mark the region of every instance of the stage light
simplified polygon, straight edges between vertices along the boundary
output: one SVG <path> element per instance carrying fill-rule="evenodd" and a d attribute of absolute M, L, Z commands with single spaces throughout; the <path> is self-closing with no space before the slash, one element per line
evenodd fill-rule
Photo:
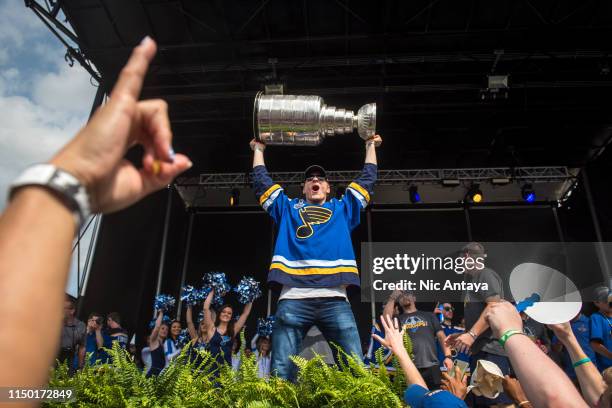
<path fill-rule="evenodd" d="M 443 179 L 442 181 L 442 185 L 448 187 L 455 187 L 460 185 L 460 180 L 456 179 Z"/>
<path fill-rule="evenodd" d="M 525 184 L 521 189 L 521 193 L 523 200 L 530 203 L 535 201 L 536 199 L 536 195 L 534 189 L 533 189 L 531 184 Z"/>
<path fill-rule="evenodd" d="M 232 188 L 230 195 L 229 204 L 231 207 L 239 205 L 240 197 L 240 190 L 236 188 L 234 188 L 233 190 Z"/>
<path fill-rule="evenodd" d="M 482 201 L 484 197 L 482 192 L 480 189 L 478 184 L 474 184 L 468 191 L 466 195 L 466 200 L 469 202 L 478 204 Z"/>
<path fill-rule="evenodd" d="M 413 185 L 409 187 L 409 195 L 411 203 L 416 204 L 414 203 L 418 203 L 422 200 L 418 191 L 418 187 L 414 185 Z"/>
<path fill-rule="evenodd" d="M 496 185 L 506 185 L 510 183 L 511 182 L 510 178 L 505 177 L 502 177 L 498 178 L 492 178 L 491 180 L 491 184 Z"/>

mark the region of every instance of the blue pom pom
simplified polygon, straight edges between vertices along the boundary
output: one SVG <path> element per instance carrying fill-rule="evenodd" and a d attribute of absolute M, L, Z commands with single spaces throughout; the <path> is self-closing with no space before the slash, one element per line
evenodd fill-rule
<path fill-rule="evenodd" d="M 191 339 L 191 338 L 187 329 L 182 329 L 178 337 L 177 338 L 177 345 L 180 349 L 184 347 L 188 344 Z"/>
<path fill-rule="evenodd" d="M 204 287 L 214 289 L 213 305 L 218 306 L 223 305 L 223 297 L 231 290 L 231 286 L 228 284 L 227 279 L 225 273 L 221 272 L 211 272 L 204 275 L 203 279 L 204 283 Z"/>
<path fill-rule="evenodd" d="M 202 287 L 199 291 L 199 296 L 201 299 L 201 301 L 205 301 L 212 289 L 211 287 Z"/>
<path fill-rule="evenodd" d="M 172 320 L 169 316 L 165 315 L 164 315 L 162 319 L 162 323 L 165 323 L 169 325 L 171 324 Z M 155 318 L 151 320 L 149 324 L 149 329 L 152 330 L 155 326 L 157 318 L 156 320 Z"/>
<path fill-rule="evenodd" d="M 262 296 L 262 293 L 259 287 L 259 282 L 255 281 L 252 277 L 243 277 L 239 284 L 233 289 L 238 295 L 238 299 L 240 303 L 245 304 L 253 302 L 256 299 Z"/>
<path fill-rule="evenodd" d="M 261 337 L 269 337 L 272 335 L 273 329 L 273 325 L 275 320 L 275 316 L 269 316 L 265 319 L 261 318 L 258 319 L 257 328 L 257 334 Z"/>
<path fill-rule="evenodd" d="M 174 306 L 176 301 L 173 297 L 168 295 L 161 294 L 157 296 L 156 295 L 154 302 L 154 306 L 155 310 L 162 310 L 163 312 L 167 312 L 171 310 Z"/>
<path fill-rule="evenodd" d="M 181 300 L 188 306 L 194 306 L 204 301 L 206 297 L 210 291 L 210 289 L 197 289 L 190 285 L 189 285 L 182 288 L 181 296 Z"/>

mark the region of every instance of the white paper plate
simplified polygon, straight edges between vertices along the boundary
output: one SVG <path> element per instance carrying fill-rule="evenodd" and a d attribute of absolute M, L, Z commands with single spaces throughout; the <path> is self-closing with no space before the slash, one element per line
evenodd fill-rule
<path fill-rule="evenodd" d="M 510 275 L 509 284 L 513 298 L 519 302 L 531 296 L 535 293 L 539 295 L 541 301 L 535 303 L 526 309 L 525 313 L 534 320 L 544 324 L 554 324 L 568 322 L 580 312 L 582 305 L 582 298 L 575 284 L 568 278 L 560 272 L 545 265 L 534 263 L 523 263 L 516 266 Z"/>

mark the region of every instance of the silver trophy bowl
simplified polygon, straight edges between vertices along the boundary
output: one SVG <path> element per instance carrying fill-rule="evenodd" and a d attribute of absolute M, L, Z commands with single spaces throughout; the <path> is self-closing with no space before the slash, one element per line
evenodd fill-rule
<path fill-rule="evenodd" d="M 270 145 L 289 145 L 312 146 L 320 144 L 326 136 L 332 136 L 338 134 L 352 133 L 355 128 L 362 139 L 367 140 L 374 136 L 376 132 L 376 104 L 372 103 L 362 106 L 356 115 L 351 111 L 327 106 L 321 97 L 317 96 L 297 95 L 266 95 L 260 92 L 255 98 L 253 118 L 254 134 L 257 140 Z"/>

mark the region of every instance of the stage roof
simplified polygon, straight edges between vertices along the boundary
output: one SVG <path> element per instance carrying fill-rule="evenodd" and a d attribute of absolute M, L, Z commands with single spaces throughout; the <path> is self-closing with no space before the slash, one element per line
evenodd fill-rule
<path fill-rule="evenodd" d="M 368 102 L 378 103 L 378 128 L 385 141 L 379 153 L 380 168 L 451 168 L 501 166 L 580 166 L 597 154 L 612 135 L 609 52 L 612 35 L 612 3 L 599 1 L 533 0 L 478 1 L 474 0 L 359 1 L 351 0 L 275 0 L 249 1 L 189 0 L 64 0 L 59 3 L 77 35 L 83 55 L 94 63 L 109 87 L 134 46 L 147 34 L 157 39 L 160 49 L 147 78 L 142 97 L 168 100 L 177 151 L 189 153 L 196 165 L 189 173 L 249 171 L 250 153 L 247 144 L 252 136 L 252 107 L 254 95 L 266 84 L 283 83 L 286 94 L 320 94 L 329 105 L 355 109 Z M 358 135 L 334 137 L 316 148 L 271 147 L 267 153 L 268 166 L 275 171 L 296 171 L 315 161 L 331 169 L 359 169 L 364 151 Z M 482 90 L 487 89 L 487 75 L 509 75 L 508 97 L 482 101 Z"/>

